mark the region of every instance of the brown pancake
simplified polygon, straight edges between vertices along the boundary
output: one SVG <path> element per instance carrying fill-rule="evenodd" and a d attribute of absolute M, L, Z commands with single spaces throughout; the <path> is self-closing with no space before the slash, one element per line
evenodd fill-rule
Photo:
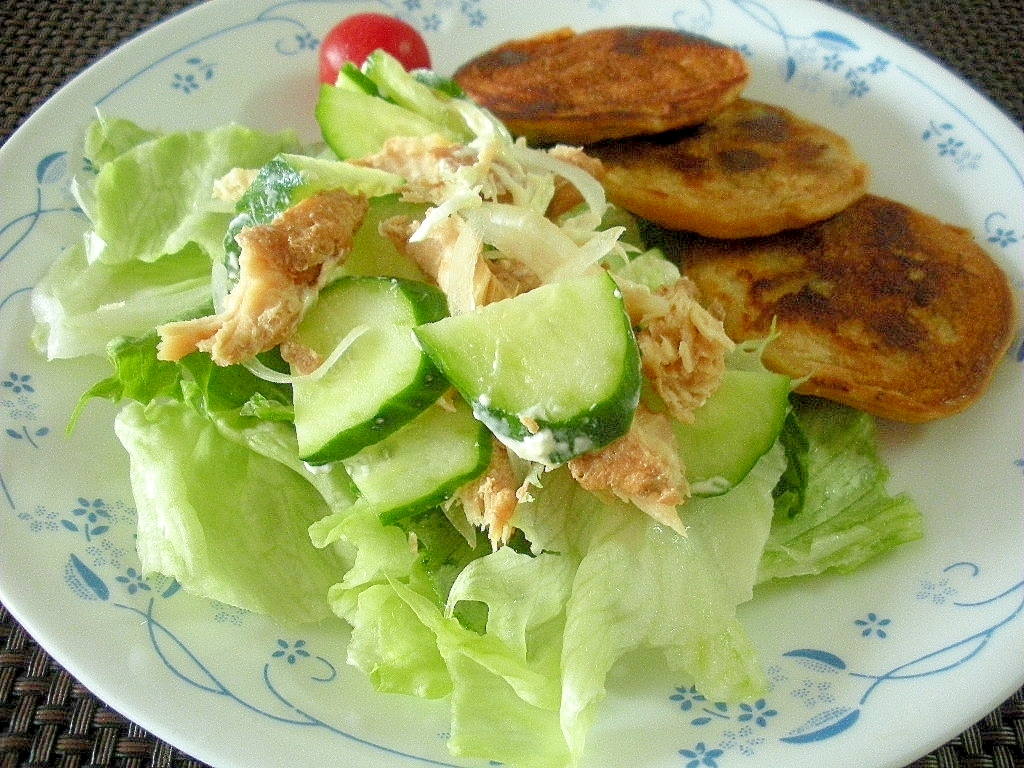
<path fill-rule="evenodd" d="M 653 134 L 703 122 L 736 98 L 749 79 L 749 69 L 741 53 L 707 39 L 668 29 L 624 26 L 594 30 L 577 34 L 566 28 L 528 39 L 509 41 L 465 63 L 453 77 L 468 95 L 499 117 L 515 135 L 524 136 L 532 142 L 581 144 L 640 134 Z"/>
<path fill-rule="evenodd" d="M 704 300 L 723 309 L 726 332 L 736 341 L 767 337 L 775 319 L 779 336 L 766 347 L 765 365 L 796 378 L 809 377 L 797 390 L 855 406 L 878 416 L 906 422 L 922 422 L 963 411 L 983 393 L 1013 338 L 1016 308 L 1007 277 L 967 231 L 895 202 L 869 194 L 834 218 L 804 229 L 764 238 L 731 241 L 691 238 L 682 246 L 686 274 L 698 284 Z"/>
<path fill-rule="evenodd" d="M 855 155 L 846 139 L 779 107 L 740 98 L 700 127 L 653 137 L 610 141 L 586 147 L 587 153 L 600 159 L 606 168 L 602 180 L 610 199 L 618 205 L 662 226 L 718 238 L 735 238 L 767 235 L 812 223 L 834 215 L 865 193 L 869 180 L 869 167 Z"/>

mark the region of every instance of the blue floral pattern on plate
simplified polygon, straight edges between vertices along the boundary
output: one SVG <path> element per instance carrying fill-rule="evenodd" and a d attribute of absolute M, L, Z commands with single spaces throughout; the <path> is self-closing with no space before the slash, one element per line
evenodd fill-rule
<path fill-rule="evenodd" d="M 344 647 L 324 642 L 321 634 L 281 631 L 262 647 L 245 649 L 247 665 L 240 678 L 224 654 L 205 646 L 191 624 L 208 625 L 244 641 L 258 618 L 233 607 L 185 595 L 171 579 L 143 578 L 134 550 L 134 513 L 128 492 L 113 498 L 85 478 L 59 498 L 23 489 L 23 468 L 39 461 L 62 465 L 64 424 L 79 388 L 68 395 L 40 358 L 11 346 L 0 361 L 0 510 L 22 545 L 50 553 L 48 578 L 75 601 L 96 606 L 100 623 L 128 617 L 121 630 L 143 640 L 160 666 L 196 696 L 216 698 L 260 721 L 294 727 L 370 747 L 386 757 L 433 765 L 455 765 L 365 733 L 308 705 L 324 688 L 344 699 Z M 827 642 L 787 647 L 766 661 L 771 687 L 761 700 L 729 704 L 710 700 L 685 682 L 671 683 L 650 695 L 663 704 L 661 724 L 670 733 L 658 765 L 698 768 L 752 764 L 805 754 L 778 750 L 808 750 L 858 731 L 880 692 L 961 673 L 985 659 L 991 643 L 1021 632 L 1024 586 L 1021 573 L 980 557 L 952 558 L 920 574 L 898 599 L 842 610 L 828 621 L 835 635 Z M 901 61 L 901 52 L 868 39 L 838 16 L 823 15 L 828 24 L 792 11 L 785 3 L 748 0 L 683 0 L 654 4 L 644 12 L 652 21 L 721 39 L 746 54 L 758 78 L 772 79 L 776 92 L 811 99 L 843 114 L 869 106 L 893 88 L 916 89 L 929 108 L 912 117 L 921 154 L 965 180 L 997 169 L 1013 185 L 1010 197 L 991 195 L 992 206 L 969 223 L 988 248 L 1021 262 L 1024 207 L 1012 204 L 1024 188 L 1018 159 L 949 97 Z M 211 18 L 183 41 L 108 83 L 93 97 L 96 108 L 115 110 L 140 94 L 160 91 L 159 98 L 209 111 L 200 100 L 221 98 L 234 84 L 228 42 L 243 34 L 259 40 L 262 61 L 299 61 L 312 72 L 323 22 L 357 7 L 356 2 L 295 0 L 231 15 L 229 23 Z M 83 218 L 67 189 L 81 162 L 70 144 L 41 148 L 30 177 L 8 181 L 33 189 L 22 209 L 5 211 L 0 226 L 0 329 L 28 335 L 30 286 L 52 254 L 55 230 L 67 245 Z M 373 4 L 414 24 L 430 39 L 466 38 L 466 51 L 480 47 L 509 11 L 490 0 L 406 0 Z M 608 0 L 571 0 L 556 5 L 565 20 L 617 23 L 619 3 Z M 996 457 L 992 471 L 1022 494 L 1024 459 L 1018 454 Z M 958 628 L 923 646 L 904 644 L 923 622 Z M 1012 377 L 1024 377 L 1024 343 L 1018 344 Z M 537 30 L 553 25 L 555 19 L 530 22 Z M 509 35 L 498 25 L 495 40 Z M 984 577 L 996 572 L 998 584 Z"/>
<path fill-rule="evenodd" d="M 807 744 L 832 738 L 855 726 L 875 690 L 883 684 L 911 681 L 945 673 L 967 663 L 981 653 L 993 636 L 1013 625 L 1024 611 L 1024 580 L 995 595 L 958 599 L 970 586 L 969 581 L 981 574 L 980 566 L 962 561 L 946 567 L 937 579 L 923 579 L 917 592 L 908 598 L 929 603 L 936 607 L 951 606 L 961 610 L 956 623 L 967 628 L 971 623 L 970 611 L 1000 606 L 994 617 L 946 645 L 937 645 L 917 657 L 907 659 L 882 672 L 858 671 L 838 653 L 816 648 L 798 648 L 782 654 L 769 668 L 771 688 L 767 697 L 752 703 L 730 704 L 709 701 L 693 687 L 678 686 L 669 697 L 699 734 L 697 747 L 679 752 L 697 765 L 715 765 L 729 757 L 752 756 L 771 739 L 790 744 Z M 872 612 L 851 622 L 852 631 L 866 641 L 888 639 L 890 633 L 900 631 L 899 624 Z M 862 682 L 862 686 L 844 684 L 846 677 Z"/>

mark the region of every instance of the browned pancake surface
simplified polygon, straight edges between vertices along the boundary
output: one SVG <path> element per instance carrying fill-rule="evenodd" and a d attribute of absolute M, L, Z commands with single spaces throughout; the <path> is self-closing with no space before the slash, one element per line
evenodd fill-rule
<path fill-rule="evenodd" d="M 801 230 L 751 240 L 727 241 L 693 238 L 685 246 L 686 273 L 698 284 L 705 300 L 723 307 L 726 331 L 736 340 L 765 338 L 776 318 L 779 337 L 766 347 L 766 366 L 796 378 L 809 377 L 797 391 L 830 398 L 883 417 L 908 422 L 922 422 L 963 411 L 983 393 L 1013 337 L 1016 311 L 1007 277 L 966 231 L 891 200 L 868 195 L 834 218 Z"/>
<path fill-rule="evenodd" d="M 509 41 L 465 63 L 453 77 L 469 96 L 498 116 L 513 133 L 537 142 L 590 143 L 610 138 L 657 133 L 703 122 L 737 97 L 749 78 L 749 69 L 741 53 L 709 40 L 669 29 L 622 26 L 576 33 L 566 28 L 528 39 Z"/>
<path fill-rule="evenodd" d="M 836 214 L 866 192 L 870 171 L 842 136 L 779 107 L 740 98 L 704 124 L 695 128 L 653 137 L 603 142 L 586 148 L 587 153 L 600 158 L 606 167 L 602 179 L 610 199 L 620 206 L 662 226 L 719 238 L 736 238 L 766 235 L 812 223 Z"/>

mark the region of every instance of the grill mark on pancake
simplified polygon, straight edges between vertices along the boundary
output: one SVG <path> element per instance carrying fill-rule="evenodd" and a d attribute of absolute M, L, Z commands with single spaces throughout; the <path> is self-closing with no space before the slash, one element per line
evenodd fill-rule
<path fill-rule="evenodd" d="M 721 48 L 719 44 L 684 31 L 673 31 L 654 28 L 632 27 L 622 27 L 616 29 L 615 39 L 610 48 L 613 52 L 639 59 L 646 59 L 652 49 L 668 49 L 675 48 L 682 49 L 696 47 Z"/>
<path fill-rule="evenodd" d="M 894 312 L 884 312 L 873 319 L 872 328 L 888 347 L 908 351 L 916 351 L 921 349 L 928 336 L 927 330 L 921 325 L 914 321 L 912 317 Z"/>
<path fill-rule="evenodd" d="M 843 209 L 866 192 L 869 170 L 842 136 L 776 106 L 741 98 L 701 125 L 653 136 L 594 143 L 586 151 L 600 159 L 606 168 L 602 180 L 612 202 L 646 219 L 669 228 L 694 231 L 711 237 L 734 238 L 768 235 L 828 218 Z"/>
<path fill-rule="evenodd" d="M 751 279 L 752 294 L 763 307 L 760 315 L 763 320 L 774 316 L 787 321 L 808 321 L 839 334 L 851 318 L 871 317 L 866 323 L 879 346 L 908 351 L 918 351 L 929 338 L 928 330 L 909 313 L 915 309 L 928 310 L 939 295 L 939 287 L 951 278 L 948 268 L 921 256 L 924 247 L 910 228 L 905 209 L 876 204 L 869 198 L 864 203 L 866 223 L 856 232 L 848 233 L 850 248 L 866 250 L 859 267 L 855 261 L 838 260 L 823 248 L 822 225 L 815 225 L 778 236 L 780 242 L 802 257 L 800 268 L 769 278 Z M 864 301 L 875 303 L 879 310 L 873 315 L 864 311 Z"/>
<path fill-rule="evenodd" d="M 672 153 L 666 153 L 667 159 L 667 163 L 673 168 L 685 174 L 692 176 L 698 176 L 707 171 L 711 162 L 706 158 L 693 155 L 686 152 L 674 152 Z"/>
<path fill-rule="evenodd" d="M 614 52 L 631 57 L 640 58 L 644 56 L 645 49 L 644 42 L 644 36 L 640 34 L 639 30 L 631 28 L 627 28 L 619 30 L 615 40 L 611 47 Z"/>
<path fill-rule="evenodd" d="M 736 173 L 748 172 L 762 169 L 771 165 L 771 160 L 755 150 L 740 148 L 720 151 L 716 156 L 719 165 L 726 171 Z"/>
<path fill-rule="evenodd" d="M 737 340 L 765 337 L 775 325 L 780 337 L 765 350 L 765 365 L 797 377 L 809 376 L 798 391 L 834 398 L 881 416 L 915 423 L 958 413 L 981 395 L 1014 335 L 1015 315 L 1012 292 L 1004 274 L 967 231 L 885 198 L 867 195 L 834 218 L 800 229 L 765 237 L 730 241 L 691 237 L 680 243 L 679 254 L 686 263 L 686 274 L 698 284 L 707 300 L 722 307 L 727 331 Z"/>
<path fill-rule="evenodd" d="M 557 109 L 559 105 L 551 99 L 538 93 L 536 97 L 530 101 L 528 107 L 519 107 L 520 113 L 525 117 L 533 118 L 534 117 L 540 117 L 546 114 L 550 114 L 553 109 Z"/>
<path fill-rule="evenodd" d="M 738 122 L 737 127 L 741 133 L 745 133 L 751 140 L 775 143 L 781 143 L 789 140 L 792 134 L 792 123 L 785 114 L 772 111 L 765 111 L 758 115 Z"/>
<path fill-rule="evenodd" d="M 512 50 L 498 50 L 482 55 L 476 63 L 481 72 L 492 73 L 526 64 L 533 58 L 528 51 Z"/>
<path fill-rule="evenodd" d="M 683 126 L 700 124 L 736 99 L 750 77 L 749 68 L 741 52 L 711 40 L 675 30 L 650 27 L 619 26 L 593 30 L 577 34 L 567 27 L 531 38 L 509 41 L 463 64 L 452 77 L 470 97 L 496 114 L 514 134 L 524 136 L 533 142 L 587 144 L 604 139 L 635 135 L 651 135 Z"/>

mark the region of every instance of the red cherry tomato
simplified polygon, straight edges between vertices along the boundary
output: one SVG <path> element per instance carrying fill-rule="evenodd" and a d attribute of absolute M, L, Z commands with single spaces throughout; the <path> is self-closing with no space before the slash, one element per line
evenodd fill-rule
<path fill-rule="evenodd" d="M 415 28 L 395 17 L 377 13 L 360 13 L 348 17 L 331 29 L 322 41 L 319 54 L 320 82 L 331 85 L 335 84 L 339 70 L 348 60 L 360 67 L 373 50 L 382 49 L 393 56 L 408 70 L 419 68 L 429 68 L 431 64 L 428 49 L 424 40 Z"/>

